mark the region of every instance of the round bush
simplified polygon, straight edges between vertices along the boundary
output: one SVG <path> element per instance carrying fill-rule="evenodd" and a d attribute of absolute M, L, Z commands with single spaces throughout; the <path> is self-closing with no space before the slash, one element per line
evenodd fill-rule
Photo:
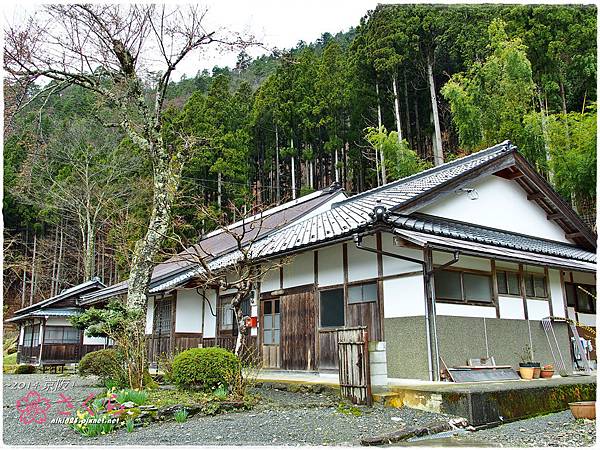
<path fill-rule="evenodd" d="M 184 351 L 177 355 L 173 361 L 172 372 L 173 380 L 179 387 L 186 388 L 192 388 L 207 391 L 211 391 L 223 386 L 228 386 L 235 380 L 241 369 L 241 364 L 239 358 L 229 351 L 218 347 L 212 347 L 208 348 L 195 348 Z"/>
<path fill-rule="evenodd" d="M 14 372 L 16 374 L 32 374 L 36 372 L 36 367 L 32 365 L 30 365 L 24 364 L 26 365 L 21 365 L 17 366 Z"/>
<path fill-rule="evenodd" d="M 78 366 L 78 373 L 82 376 L 94 375 L 99 377 L 102 382 L 111 381 L 119 385 L 126 383 L 127 375 L 124 365 L 123 359 L 120 353 L 114 349 L 104 349 L 88 353 L 82 358 Z"/>

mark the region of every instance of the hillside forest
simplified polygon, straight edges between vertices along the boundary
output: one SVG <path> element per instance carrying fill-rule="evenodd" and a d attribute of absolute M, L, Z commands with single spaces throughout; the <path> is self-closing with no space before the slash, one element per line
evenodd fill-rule
<path fill-rule="evenodd" d="M 215 227 L 197 205 L 225 211 L 234 221 L 234 211 L 251 211 L 293 199 L 338 182 L 350 196 L 509 139 L 556 189 L 595 228 L 597 91 L 596 6 L 476 6 L 386 5 L 368 12 L 352 29 L 323 34 L 316 42 L 304 42 L 254 59 L 241 50 L 235 67 L 216 67 L 170 83 L 166 95 L 162 138 L 176 147 L 183 133 L 201 141 L 184 168 L 175 206 L 171 238 L 165 240 L 161 258 L 167 258 Z M 11 311 L 36 302 L 97 275 L 108 285 L 126 279 L 133 247 L 147 225 L 152 195 L 152 164 L 136 144 L 119 131 L 105 128 L 97 119 L 99 100 L 92 92 L 72 85 L 42 100 L 35 98 L 4 122 L 4 298 Z M 10 98 L 6 98 L 5 111 L 10 110 Z"/>

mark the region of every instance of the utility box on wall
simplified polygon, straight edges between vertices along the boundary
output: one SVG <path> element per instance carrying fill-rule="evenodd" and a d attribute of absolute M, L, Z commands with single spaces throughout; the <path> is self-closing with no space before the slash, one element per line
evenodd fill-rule
<path fill-rule="evenodd" d="M 387 369 L 386 346 L 386 341 L 369 341 L 368 345 L 369 349 L 370 372 L 371 386 L 376 390 L 381 387 L 386 387 L 388 382 L 387 379 Z"/>

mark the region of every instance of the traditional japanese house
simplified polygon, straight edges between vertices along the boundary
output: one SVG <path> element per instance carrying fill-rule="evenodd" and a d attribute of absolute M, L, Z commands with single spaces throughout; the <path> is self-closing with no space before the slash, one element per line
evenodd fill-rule
<path fill-rule="evenodd" d="M 312 193 L 263 211 L 232 224 L 228 228 L 229 232 L 217 230 L 208 234 L 194 246 L 156 266 L 152 276 L 150 288 L 151 292 L 147 312 L 146 332 L 148 337 L 149 359 L 154 366 L 162 355 L 192 347 L 205 346 L 220 346 L 228 348 L 233 347 L 237 331 L 232 312 L 227 306 L 227 301 L 232 299 L 230 293 L 218 291 L 218 287 L 202 291 L 194 288 L 184 289 L 177 291 L 171 289 L 156 291 L 156 286 L 168 283 L 177 283 L 178 278 L 187 279 L 189 272 L 198 266 L 197 257 L 202 257 L 210 261 L 219 261 L 221 256 L 227 254 L 238 246 L 233 236 L 243 236 L 244 243 L 254 243 L 265 237 L 308 217 L 312 217 L 330 209 L 331 205 L 346 198 L 346 193 L 335 183 L 329 188 Z M 105 305 L 109 299 L 124 296 L 127 291 L 127 282 L 123 282 L 84 296 L 79 303 L 82 307 Z M 250 301 L 246 300 L 243 305 L 244 310 L 250 316 Z M 256 336 L 255 328 L 252 336 Z"/>
<path fill-rule="evenodd" d="M 338 368 L 336 330 L 342 327 L 367 326 L 369 340 L 379 342 L 385 354 L 387 377 L 438 380 L 444 367 L 466 364 L 468 359 L 493 356 L 497 364 L 519 365 L 518 353 L 526 346 L 533 347 L 534 359 L 544 363 L 554 363 L 554 356 L 541 320 L 549 317 L 574 319 L 584 327 L 595 327 L 596 235 L 520 154 L 509 141 L 354 196 L 330 201 L 281 227 L 275 227 L 252 243 L 252 254 L 260 267 L 273 267 L 256 286 L 248 310 L 256 325 L 251 331 L 251 340 L 260 353 L 264 368 L 305 371 L 326 371 Z M 169 349 L 218 344 L 231 347 L 232 341 L 219 338 L 235 334 L 229 303 L 231 293 L 200 284 L 203 268 L 195 263 L 177 271 L 159 266 L 151 285 L 146 330 L 151 339 L 168 337 Z M 552 320 L 552 332 L 567 366 L 572 364 L 571 330 L 565 321 Z M 225 244 L 209 262 L 226 274 L 240 255 Z M 115 294 L 114 287 L 87 296 L 91 301 Z M 289 264 L 277 264 L 283 257 L 292 257 Z"/>
<path fill-rule="evenodd" d="M 68 318 L 84 310 L 78 306 L 78 301 L 81 296 L 106 287 L 97 277 L 91 280 L 64 290 L 57 295 L 16 311 L 14 317 L 6 321 L 20 325 L 20 331 L 17 355 L 17 363 L 44 366 L 57 366 L 79 361 L 86 353 L 104 348 L 107 344 L 106 339 L 85 336 L 81 331 L 71 326 Z"/>

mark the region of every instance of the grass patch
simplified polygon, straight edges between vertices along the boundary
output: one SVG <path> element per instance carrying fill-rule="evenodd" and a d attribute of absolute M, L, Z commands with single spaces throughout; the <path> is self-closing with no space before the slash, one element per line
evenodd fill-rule
<path fill-rule="evenodd" d="M 17 356 L 17 353 L 13 353 L 9 355 L 4 355 L 3 360 L 3 365 L 15 365 L 17 364 L 16 360 Z"/>
<path fill-rule="evenodd" d="M 159 407 L 163 407 L 177 405 L 185 405 L 202 404 L 210 402 L 216 399 L 214 395 L 207 393 L 192 391 L 167 390 L 159 389 L 158 390 L 148 391 L 147 403 Z"/>
<path fill-rule="evenodd" d="M 341 402 L 336 408 L 338 412 L 347 415 L 352 415 L 356 417 L 358 417 L 362 415 L 362 411 L 358 407 Z"/>

